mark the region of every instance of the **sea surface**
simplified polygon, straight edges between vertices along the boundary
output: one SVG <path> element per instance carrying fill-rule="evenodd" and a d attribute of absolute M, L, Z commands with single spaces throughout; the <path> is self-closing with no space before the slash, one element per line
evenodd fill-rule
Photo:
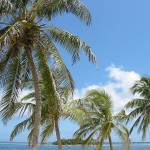
<path fill-rule="evenodd" d="M 0 150 L 28 150 L 28 145 L 23 143 L 0 143 Z M 150 143 L 132 143 L 131 146 L 131 150 L 150 150 Z M 49 145 L 42 145 L 44 146 L 40 146 L 39 149 L 40 150 L 58 150 L 57 146 Z M 83 150 L 82 147 L 80 146 L 63 146 L 63 150 Z M 125 150 L 125 148 L 119 143 L 115 144 L 113 144 L 114 150 Z M 103 150 L 110 150 L 109 145 L 110 144 L 104 144 Z M 86 147 L 84 150 L 94 150 L 94 146 L 88 146 L 90 147 Z"/>

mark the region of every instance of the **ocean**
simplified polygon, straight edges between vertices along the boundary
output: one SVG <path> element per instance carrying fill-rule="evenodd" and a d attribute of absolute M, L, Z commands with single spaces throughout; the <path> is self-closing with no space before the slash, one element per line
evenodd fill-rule
<path fill-rule="evenodd" d="M 28 148 L 27 144 L 21 143 L 0 143 L 0 150 L 28 150 Z M 131 146 L 131 150 L 150 150 L 150 143 L 132 143 Z M 39 149 L 40 150 L 57 150 L 57 146 L 49 145 L 42 145 L 44 146 L 40 146 Z M 83 150 L 81 146 L 63 146 L 63 150 Z M 114 150 L 125 150 L 123 146 L 122 145 L 118 143 L 119 144 L 113 144 Z M 103 150 L 110 150 L 109 146 L 108 144 L 104 144 Z M 86 147 L 85 150 L 94 150 L 94 146 L 88 146 L 90 147 Z"/>

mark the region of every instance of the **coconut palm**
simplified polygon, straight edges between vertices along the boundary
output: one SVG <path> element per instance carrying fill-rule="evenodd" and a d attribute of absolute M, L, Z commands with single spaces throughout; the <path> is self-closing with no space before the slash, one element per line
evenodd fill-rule
<path fill-rule="evenodd" d="M 38 150 L 38 141 L 41 116 L 41 99 L 39 87 L 39 79 L 38 72 L 40 72 L 46 90 L 46 94 L 51 104 L 51 98 L 59 96 L 57 94 L 55 85 L 52 79 L 53 79 L 52 73 L 49 65 L 50 59 L 54 66 L 58 66 L 63 65 L 60 68 L 60 77 L 62 71 L 68 72 L 54 43 L 54 41 L 58 43 L 66 49 L 72 57 L 72 62 L 74 63 L 80 59 L 80 51 L 82 48 L 87 55 L 90 61 L 95 62 L 95 58 L 91 51 L 90 47 L 88 46 L 76 36 L 73 35 L 61 29 L 57 28 L 53 26 L 46 26 L 39 23 L 43 19 L 48 19 L 49 21 L 58 14 L 68 13 L 72 13 L 80 19 L 88 24 L 90 24 L 91 19 L 90 14 L 86 7 L 78 0 L 73 1 L 71 0 L 66 1 L 58 0 L 39 0 L 35 1 L 29 0 L 10 0 L 11 5 L 13 6 L 13 10 L 7 14 L 8 17 L 7 22 L 1 22 L 2 26 L 0 33 L 0 49 L 1 53 L 0 60 L 0 78 L 5 92 L 1 102 L 1 107 L 4 111 L 1 114 L 3 121 L 7 122 L 10 118 L 9 119 L 10 111 L 8 114 L 7 110 L 10 110 L 14 109 L 14 103 L 18 100 L 18 96 L 22 88 L 22 84 L 32 75 L 34 86 L 36 103 L 33 136 L 32 140 L 32 144 L 33 150 Z M 70 76 L 68 73 L 68 79 Z"/>
<path fill-rule="evenodd" d="M 42 100 L 42 105 L 41 124 L 42 128 L 41 139 L 41 143 L 45 142 L 48 137 L 53 133 L 53 132 L 55 128 L 58 144 L 58 149 L 61 150 L 62 150 L 62 146 L 61 141 L 59 129 L 59 124 L 58 124 L 60 119 L 63 115 L 63 105 L 66 101 L 68 96 L 72 93 L 72 91 L 69 84 L 64 84 L 64 81 L 67 80 L 66 75 L 65 77 L 65 72 L 61 75 L 63 75 L 63 79 L 60 78 L 58 72 L 59 72 L 58 69 L 55 68 L 55 70 L 53 70 L 53 74 L 55 81 L 54 81 L 56 85 L 58 94 L 59 94 L 60 99 L 51 99 L 51 104 L 49 104 L 49 102 L 47 99 L 46 91 L 44 87 L 44 84 L 41 80 L 40 85 L 40 89 Z M 28 112 L 28 118 L 16 125 L 11 135 L 11 140 L 13 140 L 15 136 L 25 130 L 23 129 L 28 129 L 30 132 L 28 137 L 29 143 L 30 144 L 31 139 L 33 132 L 34 115 L 35 103 L 36 103 L 35 100 L 34 95 L 35 97 L 35 92 L 31 92 L 30 93 L 23 97 L 20 102 L 15 103 L 14 108 L 15 106 L 14 112 L 11 112 L 12 117 L 13 116 L 19 113 L 21 117 L 27 114 Z M 28 89 L 31 89 L 29 90 L 33 91 L 33 83 L 31 82 L 29 83 L 28 84 Z"/>
<path fill-rule="evenodd" d="M 150 109 L 150 77 L 141 77 L 141 79 L 135 83 L 131 89 L 132 93 L 135 94 L 139 94 L 140 96 L 140 98 L 137 98 L 132 100 L 127 103 L 125 107 L 127 111 L 128 109 L 130 110 L 128 121 L 132 120 L 136 118 L 136 119 L 130 131 L 131 133 L 135 127 L 138 127 L 138 132 L 142 132 L 143 134 L 142 136 L 143 140 L 145 139 L 148 128 L 149 130 L 150 121 L 149 117 Z"/>
<path fill-rule="evenodd" d="M 104 140 L 109 139 L 110 149 L 113 150 L 112 139 L 111 134 L 113 130 L 118 136 L 119 136 L 126 146 L 127 150 L 129 149 L 129 134 L 127 129 L 120 121 L 121 116 L 122 118 L 123 112 L 115 115 L 113 115 L 113 109 L 112 100 L 110 96 L 104 91 L 99 89 L 94 89 L 96 90 L 89 90 L 86 94 L 85 98 L 71 102 L 69 105 L 70 108 L 69 109 L 70 113 L 72 108 L 77 108 L 75 112 L 74 109 L 71 117 L 76 120 L 76 112 L 80 111 L 81 116 L 85 119 L 81 120 L 77 119 L 77 121 L 80 125 L 80 128 L 74 133 L 75 138 L 85 138 L 84 143 L 83 141 L 83 146 L 90 144 L 91 140 L 96 137 L 97 137 L 96 149 L 101 149 L 103 144 Z"/>

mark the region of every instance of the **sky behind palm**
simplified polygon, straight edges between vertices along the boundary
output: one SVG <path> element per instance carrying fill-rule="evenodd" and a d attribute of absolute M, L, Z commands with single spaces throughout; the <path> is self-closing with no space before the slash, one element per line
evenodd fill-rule
<path fill-rule="evenodd" d="M 50 24 L 59 27 L 72 33 L 78 36 L 83 40 L 90 45 L 97 59 L 97 65 L 94 65 L 88 62 L 88 60 L 82 52 L 81 61 L 72 66 L 71 59 L 69 55 L 65 51 L 65 50 L 58 46 L 65 62 L 67 65 L 75 81 L 76 91 L 75 98 L 84 96 L 85 91 L 89 89 L 96 88 L 103 88 L 111 95 L 114 102 L 114 112 L 117 112 L 122 109 L 123 105 L 133 97 L 129 92 L 129 88 L 132 86 L 135 81 L 139 79 L 140 75 L 150 75 L 150 71 L 149 67 L 150 61 L 149 57 L 150 47 L 150 1 L 148 0 L 103 0 L 84 0 L 83 2 L 85 3 L 91 12 L 92 16 L 92 24 L 90 27 L 86 27 L 84 23 L 82 23 L 72 15 L 65 15 L 56 17 Z M 70 138 L 77 127 L 76 125 L 67 120 L 68 121 L 61 121 L 61 133 L 63 138 Z M 8 125 L 7 127 L 2 125 L 0 121 L 0 132 L 1 134 L 0 141 L 9 141 L 9 134 L 13 127 L 19 120 L 15 117 Z M 26 137 L 27 133 L 25 132 L 15 139 L 15 141 L 26 141 Z M 141 135 L 137 136 L 135 131 L 131 136 L 131 140 L 136 141 L 141 141 Z M 49 140 L 52 141 L 55 139 L 55 135 Z M 114 134 L 114 140 L 117 141 L 118 140 Z"/>

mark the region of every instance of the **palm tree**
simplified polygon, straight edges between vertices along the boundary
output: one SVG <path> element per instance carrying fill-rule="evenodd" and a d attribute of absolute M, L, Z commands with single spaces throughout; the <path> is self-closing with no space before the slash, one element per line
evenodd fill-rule
<path fill-rule="evenodd" d="M 41 123 L 42 128 L 41 137 L 41 143 L 46 142 L 47 139 L 54 131 L 55 130 L 58 143 L 58 149 L 61 150 L 62 150 L 61 137 L 60 138 L 59 123 L 58 125 L 59 120 L 63 114 L 62 115 L 62 111 L 60 108 L 60 103 L 56 105 L 57 102 L 55 102 L 55 107 L 54 105 L 50 107 L 49 106 L 46 101 L 44 91 L 40 91 L 44 93 L 42 93 L 42 104 Z M 35 101 L 34 97 L 35 93 L 34 92 L 30 93 L 23 98 L 22 97 L 21 101 L 15 104 L 15 108 L 18 110 L 12 114 L 14 115 L 19 112 L 19 113 L 21 117 L 26 115 L 25 112 L 28 112 L 29 117 L 18 124 L 16 125 L 11 134 L 10 140 L 11 139 L 12 141 L 15 137 L 26 129 L 27 129 L 30 131 L 28 137 L 29 145 L 30 147 L 30 143 L 33 133 L 34 117 Z"/>
<path fill-rule="evenodd" d="M 42 99 L 42 105 L 41 124 L 42 128 L 41 139 L 41 143 L 43 143 L 53 132 L 55 128 L 58 144 L 58 149 L 61 150 L 62 150 L 61 137 L 60 139 L 59 125 L 58 123 L 60 119 L 63 115 L 63 105 L 66 101 L 68 96 L 72 93 L 72 91 L 70 87 L 71 86 L 68 82 L 68 84 L 64 84 L 64 80 L 66 82 L 67 79 L 64 72 L 63 76 L 63 80 L 59 78 L 58 70 L 55 67 L 55 70 L 53 70 L 53 74 L 55 81 L 55 82 L 60 99 L 58 100 L 53 98 L 51 101 L 51 104 L 49 104 L 49 102 L 47 99 L 46 91 L 44 87 L 44 84 L 41 80 L 40 85 L 40 91 Z M 19 134 L 26 129 L 30 130 L 29 137 L 28 135 L 29 145 L 30 143 L 33 132 L 34 115 L 35 104 L 36 104 L 34 96 L 35 96 L 35 92 L 31 92 L 30 93 L 23 97 L 20 102 L 15 103 L 14 107 L 15 107 L 14 111 L 10 113 L 13 116 L 17 114 L 15 113 L 19 113 L 20 116 L 26 115 L 25 111 L 26 112 L 28 112 L 29 117 L 15 126 L 14 130 L 12 132 L 11 136 L 11 140 L 13 140 L 15 136 Z M 33 91 L 33 83 L 31 82 L 29 83 L 28 84 L 28 89 L 31 89 L 29 90 Z"/>
<path fill-rule="evenodd" d="M 96 90 L 89 90 L 86 94 L 85 98 L 71 102 L 68 106 L 68 111 L 72 112 L 72 114 L 71 118 L 76 120 L 76 113 L 79 113 L 80 110 L 80 116 L 82 116 L 83 120 L 77 119 L 78 124 L 79 122 L 80 128 L 74 133 L 75 138 L 86 138 L 83 143 L 83 146 L 88 145 L 94 137 L 97 137 L 97 140 L 96 149 L 101 149 L 104 141 L 105 139 L 109 139 L 110 149 L 113 150 L 111 134 L 112 130 L 113 131 L 119 136 L 126 146 L 127 150 L 129 149 L 129 134 L 127 129 L 124 125 L 120 123 L 120 119 L 124 113 L 122 112 L 115 115 L 113 115 L 113 107 L 111 98 L 105 91 L 98 89 L 94 89 Z M 73 107 L 73 112 L 72 110 Z"/>
<path fill-rule="evenodd" d="M 87 55 L 90 61 L 95 62 L 95 58 L 91 51 L 90 47 L 87 45 L 77 37 L 61 29 L 57 28 L 53 26 L 46 26 L 39 23 L 43 19 L 47 19 L 50 21 L 58 14 L 68 13 L 72 13 L 87 24 L 90 24 L 91 20 L 90 14 L 86 7 L 78 0 L 73 1 L 71 0 L 66 1 L 58 0 L 39 0 L 35 1 L 29 0 L 6 0 L 12 5 L 13 10 L 7 14 L 8 17 L 7 22 L 1 22 L 2 26 L 0 33 L 0 49 L 1 53 L 0 60 L 0 79 L 2 83 L 5 93 L 2 99 L 1 103 L 1 107 L 4 111 L 1 115 L 4 121 L 6 122 L 10 119 L 7 110 L 12 110 L 14 107 L 14 103 L 18 100 L 18 96 L 22 88 L 22 84 L 32 75 L 33 79 L 35 94 L 36 103 L 33 135 L 32 140 L 32 149 L 37 150 L 38 146 L 39 132 L 41 116 L 41 99 L 39 87 L 39 79 L 38 72 L 40 72 L 45 87 L 47 96 L 50 103 L 51 97 L 57 97 L 56 88 L 53 79 L 52 73 L 49 65 L 49 61 L 52 60 L 53 64 L 51 65 L 60 66 L 60 76 L 62 71 L 68 72 L 54 43 L 55 42 L 59 43 L 62 46 L 69 52 L 72 57 L 72 62 L 74 63 L 80 59 L 80 51 L 82 48 Z M 68 78 L 70 77 L 68 74 Z"/>
<path fill-rule="evenodd" d="M 135 94 L 139 94 L 141 98 L 137 98 L 130 101 L 126 104 L 125 108 L 130 110 L 129 116 L 127 120 L 127 122 L 136 118 L 136 119 L 130 131 L 130 133 L 132 132 L 134 128 L 138 126 L 138 132 L 142 132 L 143 134 L 142 136 L 143 140 L 145 139 L 147 131 L 149 127 L 150 123 L 149 115 L 150 111 L 150 77 L 141 77 L 141 79 L 135 83 L 131 89 L 132 93 Z"/>

